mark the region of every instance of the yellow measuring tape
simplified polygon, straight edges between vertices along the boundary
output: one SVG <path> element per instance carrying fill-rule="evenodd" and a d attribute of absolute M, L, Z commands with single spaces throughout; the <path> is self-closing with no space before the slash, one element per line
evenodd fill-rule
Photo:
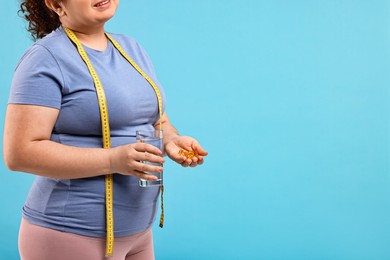
<path fill-rule="evenodd" d="M 99 105 L 102 128 L 103 144 L 103 148 L 111 148 L 110 135 L 110 130 L 107 104 L 104 90 L 100 80 L 85 51 L 81 43 L 73 32 L 73 31 L 68 28 L 64 28 L 65 31 L 70 40 L 75 44 L 79 54 L 87 66 L 90 73 L 93 79 L 97 95 Z M 113 174 L 105 175 L 106 210 L 106 256 L 111 256 L 113 252 L 114 240 L 114 229 L 113 206 Z M 157 86 L 153 81 L 126 53 L 123 49 L 111 36 L 106 33 L 106 37 L 111 41 L 114 46 L 120 53 L 148 82 L 152 87 L 156 94 L 158 102 L 158 107 L 160 119 L 160 130 L 162 130 L 162 124 L 161 120 L 162 116 L 162 100 L 160 92 Z M 163 200 L 164 186 L 161 186 L 161 208 L 160 227 L 163 227 L 164 217 L 164 204 Z"/>

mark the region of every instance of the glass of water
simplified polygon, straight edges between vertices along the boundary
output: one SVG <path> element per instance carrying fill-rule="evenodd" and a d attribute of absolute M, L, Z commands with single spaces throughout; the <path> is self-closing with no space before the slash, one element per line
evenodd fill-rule
<path fill-rule="evenodd" d="M 163 152 L 163 131 L 161 130 L 139 130 L 141 131 L 136 131 L 136 138 L 137 142 L 146 143 L 154 146 L 158 148 Z M 163 184 L 163 172 L 144 172 L 147 174 L 152 175 L 157 177 L 157 180 L 148 180 L 140 179 L 138 184 L 142 187 L 157 186 L 162 186 Z M 146 161 L 142 161 L 140 162 L 154 166 L 161 166 L 162 168 L 162 164 L 158 163 L 154 163 Z"/>

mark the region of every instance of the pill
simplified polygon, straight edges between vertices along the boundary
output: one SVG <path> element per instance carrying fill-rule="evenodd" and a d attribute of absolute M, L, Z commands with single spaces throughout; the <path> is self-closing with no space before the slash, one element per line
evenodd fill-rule
<path fill-rule="evenodd" d="M 180 149 L 179 152 L 179 154 L 187 158 L 188 159 L 192 159 L 194 157 L 198 157 L 198 155 L 197 151 L 187 151 Z"/>

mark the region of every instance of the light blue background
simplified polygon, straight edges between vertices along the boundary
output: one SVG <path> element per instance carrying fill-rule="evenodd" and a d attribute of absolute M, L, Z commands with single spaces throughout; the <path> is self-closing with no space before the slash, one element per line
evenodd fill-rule
<path fill-rule="evenodd" d="M 168 110 L 171 120 L 181 133 L 197 137 L 210 154 L 204 166 L 188 170 L 169 162 L 165 168 L 166 198 L 166 226 L 161 230 L 156 226 L 154 230 L 156 259 L 390 259 L 390 10 L 390 2 L 382 0 L 223 0 L 139 1 L 123 0 L 117 15 L 107 26 L 107 30 L 132 35 L 145 47 L 153 61 L 168 98 Z M 18 259 L 17 235 L 22 206 L 33 177 L 26 174 L 9 172 L 1 160 L 0 173 L 0 259 Z M 31 43 L 21 19 L 17 17 L 17 0 L 0 0 L 0 105 L 0 121 L 3 122 L 14 66 Z"/>

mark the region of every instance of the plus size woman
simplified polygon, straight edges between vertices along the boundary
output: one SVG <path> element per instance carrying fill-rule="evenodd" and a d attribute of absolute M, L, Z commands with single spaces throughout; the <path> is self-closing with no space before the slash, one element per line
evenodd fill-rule
<path fill-rule="evenodd" d="M 21 12 L 29 23 L 29 30 L 36 42 L 23 56 L 16 68 L 12 84 L 6 118 L 4 136 L 4 160 L 11 170 L 35 174 L 36 178 L 32 186 L 23 209 L 23 216 L 19 233 L 19 249 L 22 260 L 70 259 L 75 260 L 106 259 L 106 209 L 105 176 L 113 174 L 113 209 L 114 251 L 108 259 L 154 259 L 153 243 L 151 227 L 156 217 L 160 187 L 139 187 L 138 179 L 155 180 L 154 176 L 144 172 L 161 172 L 163 167 L 143 163 L 143 161 L 159 164 L 164 163 L 164 155 L 185 167 L 193 167 L 202 164 L 207 153 L 194 138 L 180 135 L 171 124 L 165 111 L 165 95 L 158 81 L 151 61 L 141 46 L 132 38 L 119 34 L 106 34 L 104 24 L 114 16 L 120 0 L 24 0 L 21 5 Z M 102 148 L 102 123 L 94 77 L 67 32 L 71 32 L 81 44 L 104 89 L 109 120 L 111 148 Z M 164 134 L 163 139 L 164 153 L 154 146 L 136 142 L 135 131 L 140 130 L 153 130 L 162 127 Z M 162 118 L 159 114 L 159 101 L 150 83 L 121 54 L 108 35 L 112 37 L 124 51 L 156 85 L 162 104 Z M 196 156 L 187 158 L 180 151 L 196 151 Z"/>

